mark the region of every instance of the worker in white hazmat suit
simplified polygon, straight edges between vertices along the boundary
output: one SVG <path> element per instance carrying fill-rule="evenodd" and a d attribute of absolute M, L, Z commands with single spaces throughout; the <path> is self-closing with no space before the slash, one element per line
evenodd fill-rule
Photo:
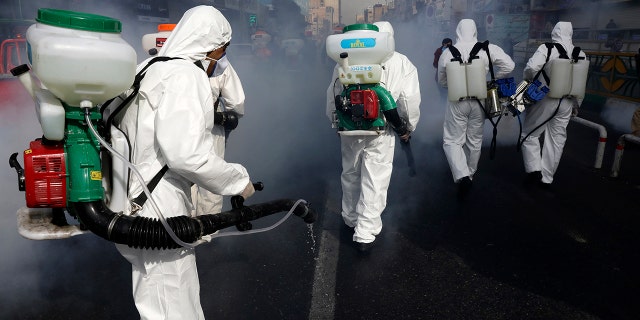
<path fill-rule="evenodd" d="M 217 50 L 228 42 L 231 29 L 229 23 L 218 10 L 210 6 L 197 6 L 186 12 L 160 51 L 159 56 L 179 58 L 173 60 L 157 62 L 149 67 L 140 85 L 139 93 L 125 112 L 120 127 L 128 137 L 132 148 L 132 161 L 144 178 L 146 183 L 166 165 L 168 169 L 152 192 L 152 197 L 165 217 L 190 215 L 193 209 L 190 192 L 192 184 L 196 183 L 210 191 L 222 195 L 241 195 L 246 198 L 252 195 L 254 190 L 245 168 L 238 164 L 227 163 L 214 152 L 213 121 L 213 96 L 207 75 L 198 63 L 208 59 L 219 59 Z M 198 276 L 194 248 L 158 250 L 135 249 L 119 244 L 118 249 L 132 265 L 133 294 L 136 306 L 142 319 L 204 319 L 203 312 L 200 304 Z M 129 197 L 133 198 L 142 192 L 141 182 L 134 178 L 130 180 Z M 137 214 L 144 217 L 156 218 L 151 205 L 145 205 Z M 139 69 L 147 64 L 149 59 L 140 64 Z"/>
<path fill-rule="evenodd" d="M 226 49 L 231 38 L 231 31 L 228 35 L 224 35 L 227 42 L 222 48 L 225 51 L 219 59 L 214 61 L 205 61 L 204 67 L 208 75 L 214 100 L 214 109 L 217 114 L 234 112 L 238 119 L 244 115 L 244 108 L 245 96 L 239 76 L 227 58 Z M 223 197 L 208 191 L 203 187 L 196 185 L 192 186 L 192 200 L 196 211 L 196 215 L 211 214 L 221 212 L 223 204 Z M 214 148 L 216 155 L 224 159 L 225 154 L 226 138 L 225 128 L 228 123 L 216 123 L 213 128 L 212 132 L 214 139 Z"/>
<path fill-rule="evenodd" d="M 348 227 L 354 228 L 353 240 L 357 243 L 359 250 L 365 251 L 370 248 L 382 228 L 381 215 L 386 206 L 388 189 L 392 172 L 395 143 L 394 131 L 388 124 L 386 128 L 379 136 L 357 136 L 341 135 L 342 172 L 341 176 L 342 194 L 342 216 L 345 223 Z M 417 126 L 420 114 L 419 106 L 421 101 L 418 73 L 416 68 L 407 57 L 397 52 L 393 52 L 382 64 L 384 69 L 381 81 L 381 85 L 390 92 L 397 105 L 398 113 L 406 122 L 408 133 L 400 138 L 406 141 Z M 330 85 L 327 91 L 327 106 L 326 115 L 333 121 L 333 113 L 335 109 L 334 92 L 341 89 L 333 89 L 339 74 L 336 64 Z M 375 22 L 380 32 L 389 32 L 393 37 L 393 28 L 388 21 Z"/>
<path fill-rule="evenodd" d="M 582 100 L 574 97 L 552 98 L 547 95 L 534 105 L 526 109 L 521 139 L 527 138 L 522 143 L 522 152 L 525 169 L 527 175 L 526 182 L 537 182 L 544 186 L 551 184 L 562 155 L 567 136 L 566 130 L 572 114 L 580 105 Z M 561 57 L 557 49 L 553 48 L 546 65 L 548 50 L 543 43 L 528 61 L 523 72 L 523 79 L 530 80 L 544 67 L 545 73 L 550 74 L 550 62 Z M 565 51 L 570 55 L 574 48 L 572 40 L 573 31 L 571 23 L 560 21 L 554 27 L 551 34 L 552 42 L 561 44 Z M 541 151 L 540 136 L 544 132 L 544 145 Z M 546 85 L 545 79 L 541 76 L 538 80 Z M 585 57 L 585 53 L 581 51 L 578 56 Z M 553 82 L 554 78 L 549 80 Z"/>
<path fill-rule="evenodd" d="M 467 99 L 460 101 L 449 101 L 445 113 L 443 128 L 443 148 L 452 173 L 454 182 L 458 184 L 460 196 L 466 194 L 471 186 L 473 177 L 477 170 L 478 162 L 480 158 L 484 124 L 486 117 L 483 107 L 476 99 Z M 454 46 L 460 53 L 464 62 L 468 61 L 470 53 L 477 42 L 477 30 L 475 22 L 470 19 L 463 19 L 457 24 L 456 34 L 457 38 Z M 497 45 L 489 44 L 488 48 L 496 79 L 504 78 L 512 72 L 515 66 L 514 61 Z M 452 50 L 448 50 L 442 53 L 438 63 L 438 81 L 440 85 L 447 87 L 446 64 L 451 61 L 453 57 Z M 485 50 L 480 50 L 477 55 L 484 63 L 486 75 L 489 71 L 489 58 Z"/>

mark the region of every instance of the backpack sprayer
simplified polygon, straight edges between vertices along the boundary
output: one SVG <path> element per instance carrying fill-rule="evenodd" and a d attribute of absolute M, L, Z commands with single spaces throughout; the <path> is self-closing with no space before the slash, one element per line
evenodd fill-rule
<path fill-rule="evenodd" d="M 338 63 L 338 79 L 342 85 L 342 91 L 334 97 L 335 105 L 333 127 L 337 128 L 340 135 L 380 135 L 385 129 L 387 122 L 391 125 L 394 131 L 400 136 L 408 133 L 406 120 L 399 116 L 395 101 L 390 92 L 380 84 L 383 70 L 381 63 L 395 51 L 395 43 L 391 34 L 386 32 L 379 32 L 378 27 L 372 24 L 355 24 L 344 27 L 342 34 L 329 35 L 326 40 L 326 48 L 328 56 Z M 401 144 L 408 156 L 411 176 L 416 174 L 408 141 Z"/>
<path fill-rule="evenodd" d="M 165 219 L 150 195 L 151 191 L 143 184 L 147 196 L 159 219 L 129 215 L 127 193 L 127 167 L 142 178 L 133 165 L 118 151 L 125 142 L 112 136 L 111 142 L 104 141 L 105 128 L 98 105 L 130 88 L 136 74 L 136 55 L 134 49 L 120 37 L 121 23 L 117 20 L 104 16 L 53 9 L 39 9 L 36 21 L 27 31 L 27 40 L 31 49 L 29 57 L 34 75 L 26 64 L 10 70 L 19 79 L 35 101 L 37 115 L 43 131 L 43 137 L 32 141 L 28 149 L 23 152 L 25 169 L 20 166 L 15 152 L 10 158 L 10 165 L 17 171 L 19 190 L 25 191 L 26 207 L 18 210 L 19 234 L 31 239 L 58 239 L 84 233 L 88 230 L 110 241 L 139 248 L 176 248 L 180 246 L 193 247 L 200 243 L 203 236 L 234 225 L 245 230 L 250 229 L 246 222 L 291 209 L 286 217 L 293 213 L 303 218 L 306 223 L 313 223 L 317 216 L 304 200 L 293 201 L 286 199 L 248 206 L 235 199 L 232 210 L 216 214 L 203 215 L 195 218 L 181 216 Z M 65 210 L 80 222 L 79 227 L 66 225 Z M 110 165 L 116 159 L 121 165 Z"/>
<path fill-rule="evenodd" d="M 570 58 L 561 43 L 545 43 L 547 50 L 547 54 L 545 62 L 542 67 L 536 74 L 532 80 L 524 80 L 519 83 L 514 93 L 510 98 L 509 108 L 514 115 L 520 114 L 527 108 L 532 106 L 546 96 L 553 98 L 573 97 L 578 98 L 584 98 L 589 65 L 589 61 L 584 58 L 579 56 L 581 51 L 580 47 L 574 47 Z M 549 60 L 553 47 L 559 52 L 560 59 L 555 59 L 551 61 L 548 74 L 544 69 Z M 545 84 L 540 80 L 540 75 L 544 78 Z"/>
<path fill-rule="evenodd" d="M 467 61 L 463 61 L 461 54 L 458 49 L 453 46 L 449 47 L 453 56 L 452 60 L 446 63 L 448 94 L 449 101 L 457 101 L 471 99 L 485 100 L 483 106 L 485 113 L 489 119 L 502 115 L 508 102 L 508 98 L 515 93 L 515 81 L 513 77 L 500 79 L 495 79 L 494 72 L 489 49 L 489 40 L 482 42 L 477 42 L 472 49 L 470 53 Z M 486 81 L 485 69 L 485 65 L 482 59 L 477 55 L 480 50 L 485 50 L 488 60 L 489 70 L 491 77 L 490 81 Z"/>

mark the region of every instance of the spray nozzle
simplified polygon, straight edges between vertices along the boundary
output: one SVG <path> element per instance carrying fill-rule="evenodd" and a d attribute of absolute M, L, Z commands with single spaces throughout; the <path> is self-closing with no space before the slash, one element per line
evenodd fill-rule
<path fill-rule="evenodd" d="M 348 54 L 347 52 L 343 52 L 340 54 L 341 62 L 341 68 L 342 66 L 343 70 L 347 70 L 348 66 L 349 66 L 348 61 Z"/>
<path fill-rule="evenodd" d="M 13 76 L 18 77 L 19 80 L 23 85 L 33 99 L 35 100 L 35 95 L 33 85 L 33 81 L 32 76 L 29 72 L 30 68 L 27 64 L 23 64 L 18 66 L 11 69 L 10 71 Z"/>

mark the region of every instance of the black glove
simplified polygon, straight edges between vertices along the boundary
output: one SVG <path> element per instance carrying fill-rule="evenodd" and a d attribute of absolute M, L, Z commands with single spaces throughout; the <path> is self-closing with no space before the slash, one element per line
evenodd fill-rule
<path fill-rule="evenodd" d="M 383 111 L 384 115 L 387 120 L 392 126 L 393 130 L 400 136 L 402 136 L 408 133 L 407 125 L 406 120 L 400 117 L 397 111 L 398 110 L 394 108 L 394 109 Z"/>
<path fill-rule="evenodd" d="M 235 129 L 237 127 L 239 120 L 237 113 L 236 113 L 232 111 L 227 111 L 225 112 L 215 112 L 214 117 L 214 123 L 220 125 L 224 126 L 226 132 L 227 131 L 231 131 Z"/>

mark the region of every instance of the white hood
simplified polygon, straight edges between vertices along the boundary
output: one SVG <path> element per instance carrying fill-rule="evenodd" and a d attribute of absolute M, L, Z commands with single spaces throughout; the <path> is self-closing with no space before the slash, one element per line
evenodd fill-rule
<path fill-rule="evenodd" d="M 470 19 L 462 19 L 458 24 L 456 30 L 457 39 L 457 43 L 477 43 L 477 28 L 474 20 Z"/>
<path fill-rule="evenodd" d="M 159 56 L 180 57 L 194 62 L 204 59 L 207 53 L 212 51 L 222 46 L 231 40 L 231 36 L 232 32 L 230 24 L 220 11 L 213 7 L 201 5 L 187 10 L 159 52 Z"/>
<path fill-rule="evenodd" d="M 390 33 L 391 37 L 394 37 L 394 31 L 392 25 L 387 21 L 378 21 L 380 22 L 375 22 L 374 25 L 378 27 L 380 33 L 381 32 L 385 32 Z"/>
<path fill-rule="evenodd" d="M 393 39 L 395 44 L 394 33 L 394 31 L 392 26 L 390 22 L 386 21 L 378 21 L 380 22 L 375 22 L 374 25 L 378 27 L 380 33 L 381 32 L 385 32 L 390 34 L 391 39 Z M 387 61 L 394 55 L 394 51 L 387 56 L 383 59 L 383 62 Z"/>
<path fill-rule="evenodd" d="M 559 21 L 554 27 L 552 31 L 551 36 L 553 42 L 562 44 L 564 48 L 568 51 L 568 54 L 570 54 L 573 47 L 572 40 L 573 29 L 571 22 L 567 22 Z"/>

